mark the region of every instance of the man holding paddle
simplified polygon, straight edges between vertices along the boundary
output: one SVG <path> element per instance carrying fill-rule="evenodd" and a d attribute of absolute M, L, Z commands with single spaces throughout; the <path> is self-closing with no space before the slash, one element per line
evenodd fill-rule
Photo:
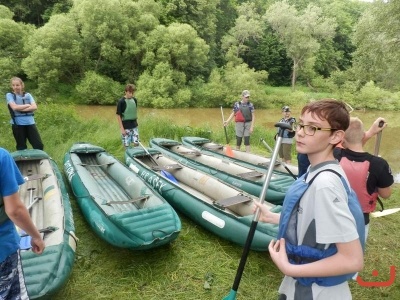
<path fill-rule="evenodd" d="M 253 132 L 255 119 L 254 106 L 249 100 L 250 96 L 250 92 L 244 89 L 241 95 L 241 100 L 234 104 L 232 113 L 226 121 L 224 121 L 224 126 L 227 126 L 232 119 L 235 118 L 236 145 L 236 149 L 240 150 L 243 137 L 246 152 L 250 152 L 250 136 Z"/>
<path fill-rule="evenodd" d="M 338 159 L 348 178 L 351 186 L 356 193 L 364 214 L 365 226 L 365 241 L 367 238 L 370 219 L 370 213 L 375 210 L 377 201 L 379 196 L 385 199 L 390 197 L 391 193 L 391 187 L 394 182 L 393 176 L 389 165 L 385 159 L 369 153 L 363 150 L 363 145 L 371 134 L 378 134 L 386 125 L 383 118 L 378 118 L 373 124 L 368 132 L 369 136 L 364 133 L 364 129 L 362 121 L 358 118 L 351 117 L 349 128 L 346 130 L 343 142 L 345 149 L 337 147 L 334 152 L 335 159 Z M 382 126 L 378 126 L 381 121 Z"/>

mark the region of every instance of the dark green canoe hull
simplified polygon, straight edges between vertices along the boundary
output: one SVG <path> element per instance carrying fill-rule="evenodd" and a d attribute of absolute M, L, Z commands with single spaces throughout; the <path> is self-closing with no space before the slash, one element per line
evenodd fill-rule
<path fill-rule="evenodd" d="M 44 252 L 40 255 L 35 254 L 30 250 L 21 251 L 22 263 L 27 288 L 30 299 L 51 299 L 54 294 L 66 283 L 71 273 L 75 258 L 76 242 L 75 231 L 71 207 L 69 197 L 61 173 L 56 164 L 44 151 L 31 149 L 13 152 L 12 155 L 24 177 L 34 175 L 46 175 L 42 178 L 28 181 L 20 187 L 20 197 L 28 206 L 30 196 L 27 188 L 34 188 L 34 196 L 41 198 L 31 208 L 31 216 L 38 229 L 46 228 L 51 226 L 56 228 L 55 232 L 51 232 L 44 235 L 44 239 L 46 246 Z"/>
<path fill-rule="evenodd" d="M 223 145 L 215 143 L 210 140 L 206 138 L 186 136 L 182 138 L 182 143 L 187 146 L 192 147 L 204 153 L 223 158 L 224 160 L 228 160 L 239 164 L 244 166 L 258 170 L 258 171 L 267 173 L 269 166 L 270 162 L 270 158 L 254 154 L 232 149 L 231 151 L 233 155 L 231 156 L 226 155 L 226 147 Z M 278 161 L 274 166 L 274 173 L 281 174 L 291 176 L 296 178 L 298 174 L 298 167 L 290 164 L 284 164 Z"/>
<path fill-rule="evenodd" d="M 171 242 L 178 237 L 181 227 L 180 219 L 172 207 L 150 186 L 118 160 L 100 147 L 86 143 L 75 143 L 65 155 L 64 160 L 64 169 L 72 190 L 80 208 L 86 220 L 97 235 L 107 242 L 117 247 L 139 250 L 145 250 L 157 247 Z"/>
<path fill-rule="evenodd" d="M 161 138 L 154 138 L 149 141 L 151 147 L 172 158 L 182 164 L 202 171 L 213 176 L 250 194 L 259 197 L 261 193 L 263 184 L 267 175 L 254 169 L 241 166 L 234 162 L 202 153 L 196 154 L 194 150 L 183 145 L 179 141 Z M 266 194 L 265 200 L 274 204 L 281 205 L 288 189 L 294 180 L 291 176 L 280 174 L 273 174 Z M 255 173 L 261 176 L 249 177 L 244 175 L 248 174 L 253 174 Z M 189 153 L 185 156 L 179 153 Z"/>
<path fill-rule="evenodd" d="M 126 149 L 125 156 L 125 161 L 127 166 L 150 184 L 157 188 L 159 193 L 177 210 L 185 215 L 203 227 L 216 235 L 239 245 L 244 246 L 248 235 L 250 226 L 253 220 L 253 215 L 240 216 L 230 213 L 225 208 L 204 201 L 197 195 L 203 191 L 191 192 L 191 189 L 185 189 L 184 184 L 178 180 L 183 176 L 189 176 L 195 172 L 200 173 L 195 181 L 199 181 L 204 182 L 209 181 L 208 186 L 215 190 L 215 194 L 222 189 L 234 189 L 238 195 L 243 192 L 207 174 L 196 170 L 190 167 L 182 166 L 181 170 L 169 170 L 169 176 L 165 177 L 158 171 L 154 170 L 144 163 L 142 158 L 146 158 L 147 154 L 143 149 L 139 148 Z M 251 249 L 258 251 L 267 251 L 269 242 L 277 237 L 278 226 L 276 225 L 259 222 L 252 242 Z M 148 152 L 152 155 L 158 156 L 162 155 L 160 151 L 149 147 Z M 171 176 L 177 179 L 177 183 L 168 179 Z M 278 213 L 282 207 L 278 206 L 273 209 Z M 178 172 L 183 172 L 179 177 Z M 213 194 L 213 190 L 208 192 Z M 258 198 L 254 197 L 257 202 Z"/>

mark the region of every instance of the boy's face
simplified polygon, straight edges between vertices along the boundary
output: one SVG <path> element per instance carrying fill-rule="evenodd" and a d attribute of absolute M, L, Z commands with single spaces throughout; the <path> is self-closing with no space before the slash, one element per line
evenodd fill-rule
<path fill-rule="evenodd" d="M 129 99 L 133 97 L 133 91 L 125 91 L 125 98 Z"/>
<path fill-rule="evenodd" d="M 289 111 L 285 111 L 287 112 L 283 111 L 282 113 L 283 117 L 287 119 L 288 118 L 290 117 L 291 112 Z"/>
<path fill-rule="evenodd" d="M 310 155 L 321 153 L 329 154 L 332 150 L 334 146 L 340 142 L 343 139 L 344 133 L 342 130 L 333 131 L 335 130 L 327 130 L 332 127 L 329 125 L 328 121 L 319 119 L 316 115 L 306 112 L 299 119 L 298 123 L 302 125 L 311 125 L 320 128 L 327 129 L 325 130 L 315 130 L 314 135 L 309 135 L 305 134 L 305 128 L 296 131 L 296 148 L 297 152 Z M 307 131 L 309 134 L 311 133 Z"/>

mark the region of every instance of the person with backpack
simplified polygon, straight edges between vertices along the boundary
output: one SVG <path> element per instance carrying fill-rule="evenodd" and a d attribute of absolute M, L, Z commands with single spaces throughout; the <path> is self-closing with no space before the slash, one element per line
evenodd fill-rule
<path fill-rule="evenodd" d="M 374 211 L 379 197 L 386 199 L 391 196 L 391 187 L 394 182 L 393 174 L 387 161 L 381 157 L 370 154 L 363 149 L 366 137 L 364 130 L 363 122 L 357 117 L 351 117 L 349 128 L 346 130 L 343 142 L 344 149 L 337 147 L 334 151 L 334 156 L 339 161 L 347 176 L 352 187 L 356 193 L 364 214 L 365 226 L 365 241 L 369 233 L 370 213 Z M 371 127 L 370 131 L 378 132 L 385 128 L 378 125 L 382 118 L 378 118 Z"/>
<path fill-rule="evenodd" d="M 246 152 L 250 152 L 250 135 L 253 133 L 255 121 L 255 109 L 253 104 L 249 100 L 250 96 L 250 92 L 247 90 L 243 90 L 241 96 L 241 100 L 234 104 L 232 112 L 228 119 L 224 122 L 224 126 L 227 126 L 234 117 L 235 121 L 236 145 L 236 150 L 240 150 L 243 138 Z"/>
<path fill-rule="evenodd" d="M 292 149 L 293 139 L 295 135 L 294 131 L 285 130 L 283 136 L 283 137 L 279 151 L 279 155 L 282 160 L 287 164 L 291 164 L 292 154 Z M 291 112 L 289 106 L 284 106 L 282 109 L 283 118 L 278 122 L 289 123 L 292 127 L 296 120 L 294 117 L 291 117 Z"/>
<path fill-rule="evenodd" d="M 16 142 L 16 150 L 22 150 L 27 149 L 27 139 L 34 149 L 43 150 L 44 146 L 40 135 L 35 123 L 34 113 L 37 109 L 37 105 L 32 95 L 24 91 L 24 82 L 19 77 L 13 77 L 11 80 L 11 87 L 13 91 L 6 94 L 6 99 L 11 118 L 10 122 L 12 126 L 13 135 Z"/>
<path fill-rule="evenodd" d="M 135 84 L 127 84 L 125 88 L 125 94 L 118 102 L 116 111 L 118 124 L 120 129 L 121 137 L 123 145 L 127 148 L 132 144 L 135 146 L 139 146 L 139 136 L 138 123 L 137 121 L 138 117 L 138 113 L 137 100 L 134 96 L 136 89 Z"/>
<path fill-rule="evenodd" d="M 342 141 L 350 120 L 349 114 L 344 103 L 333 99 L 323 99 L 309 103 L 302 109 L 300 119 L 293 127 L 296 133 L 296 148 L 299 153 L 307 154 L 310 161 L 310 167 L 308 172 L 295 181 L 286 194 L 282 208 L 281 213 L 273 213 L 263 206 L 256 202 L 254 208 L 260 210 L 260 221 L 279 224 L 279 231 L 277 239 L 270 242 L 269 247 L 270 256 L 278 268 L 285 276 L 279 288 L 279 299 L 314 300 L 339 299 L 343 300 L 352 298 L 348 282 L 358 272 L 363 269 L 364 225 L 364 220 L 360 205 L 354 192 L 350 187 L 345 173 L 333 155 L 334 147 Z"/>

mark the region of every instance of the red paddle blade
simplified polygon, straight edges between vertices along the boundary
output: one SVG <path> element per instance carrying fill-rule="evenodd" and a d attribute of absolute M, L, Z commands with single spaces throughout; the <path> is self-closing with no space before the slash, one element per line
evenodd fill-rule
<path fill-rule="evenodd" d="M 226 145 L 225 148 L 225 154 L 230 157 L 234 157 L 234 154 L 232 148 L 231 149 L 230 145 Z"/>

